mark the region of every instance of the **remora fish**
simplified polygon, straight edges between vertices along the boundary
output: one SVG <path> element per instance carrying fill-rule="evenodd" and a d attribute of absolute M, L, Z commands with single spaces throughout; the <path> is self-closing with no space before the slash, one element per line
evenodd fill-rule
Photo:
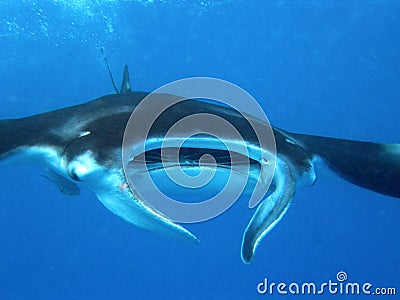
<path fill-rule="evenodd" d="M 138 104 L 148 93 L 131 91 L 128 71 L 126 66 L 120 93 L 105 96 L 86 103 L 19 119 L 0 120 L 0 165 L 41 163 L 52 174 L 49 178 L 66 194 L 75 195 L 79 194 L 78 184 L 89 188 L 110 211 L 132 224 L 159 234 L 198 242 L 197 238 L 181 226 L 173 222 L 148 205 L 128 188 L 121 161 L 121 148 L 125 127 L 132 112 Z M 290 133 L 278 128 L 273 128 L 277 149 L 276 168 L 270 190 L 265 198 L 258 206 L 244 233 L 241 254 L 243 262 L 249 264 L 260 241 L 284 215 L 299 185 L 312 185 L 316 179 L 315 164 L 320 162 L 341 177 L 356 185 L 388 196 L 400 198 L 400 144 L 381 144 Z M 200 112 L 213 114 L 225 118 L 238 129 L 246 142 L 257 146 L 254 136 L 242 114 L 230 108 L 196 100 L 185 100 L 170 108 L 165 117 L 151 133 L 154 137 L 158 137 L 177 121 L 189 115 Z M 226 150 L 217 148 L 203 140 L 201 136 L 194 136 L 198 141 L 187 148 L 183 145 L 180 157 L 186 168 L 199 169 L 199 157 L 205 153 L 210 153 L 215 157 L 219 167 L 225 168 L 230 166 L 230 157 Z M 146 153 L 146 160 L 150 172 L 159 170 L 161 157 L 159 149 L 153 149 Z M 260 168 L 262 162 L 253 157 L 248 157 L 252 168 Z M 160 95 L 160 101 L 165 97 L 176 97 L 172 95 Z"/>

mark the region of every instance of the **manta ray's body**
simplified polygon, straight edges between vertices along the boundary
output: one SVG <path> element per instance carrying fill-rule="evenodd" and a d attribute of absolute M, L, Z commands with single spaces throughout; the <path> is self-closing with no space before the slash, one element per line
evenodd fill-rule
<path fill-rule="evenodd" d="M 128 222 L 140 227 L 165 235 L 197 241 L 191 233 L 153 209 L 140 199 L 128 188 L 122 165 L 121 152 L 124 131 L 132 111 L 148 93 L 130 91 L 129 81 L 125 78 L 122 93 L 102 97 L 86 103 L 20 119 L 0 120 L 0 164 L 43 164 L 49 171 L 48 178 L 57 183 L 61 190 L 68 194 L 79 194 L 76 182 L 91 189 L 108 209 Z M 244 234 L 242 249 L 242 258 L 245 263 L 249 263 L 260 240 L 280 219 L 288 207 L 298 184 L 313 184 L 316 177 L 314 165 L 316 161 L 322 162 L 338 175 L 359 186 L 393 197 L 400 197 L 400 146 L 353 141 L 289 133 L 273 127 L 277 150 L 276 169 L 269 194 L 259 205 Z M 171 124 L 184 117 L 196 113 L 209 113 L 223 117 L 238 129 L 246 142 L 259 146 L 254 140 L 254 132 L 248 129 L 249 125 L 241 114 L 230 108 L 195 100 L 185 100 L 170 108 L 163 122 L 159 122 L 155 129 L 150 133 L 156 138 L 166 133 Z M 229 166 L 229 157 L 225 150 L 218 149 L 200 140 L 199 146 L 181 149 L 182 160 L 187 168 L 199 168 L 199 156 L 205 153 L 212 153 L 220 167 Z M 146 159 L 150 169 L 157 170 L 160 163 L 160 157 L 157 148 L 146 154 Z M 251 168 L 258 168 L 262 163 L 250 157 Z M 161 98 L 174 96 L 163 94 Z"/>

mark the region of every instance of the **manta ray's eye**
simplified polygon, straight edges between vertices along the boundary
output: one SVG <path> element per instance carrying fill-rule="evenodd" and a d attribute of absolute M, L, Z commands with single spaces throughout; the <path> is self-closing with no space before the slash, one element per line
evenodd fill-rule
<path fill-rule="evenodd" d="M 75 169 L 71 169 L 69 173 L 69 175 L 72 179 L 76 181 L 80 181 L 80 179 L 77 174 Z"/>
<path fill-rule="evenodd" d="M 70 177 L 72 179 L 76 181 L 82 181 L 82 180 L 84 176 L 87 172 L 86 168 L 80 163 L 76 161 L 74 161 L 70 163 L 68 167 L 68 174 Z"/>
<path fill-rule="evenodd" d="M 80 181 L 84 182 L 93 171 L 94 160 L 90 151 L 87 152 L 81 155 L 74 157 L 67 165 L 67 170 L 66 170 L 70 178 L 76 181 Z"/>

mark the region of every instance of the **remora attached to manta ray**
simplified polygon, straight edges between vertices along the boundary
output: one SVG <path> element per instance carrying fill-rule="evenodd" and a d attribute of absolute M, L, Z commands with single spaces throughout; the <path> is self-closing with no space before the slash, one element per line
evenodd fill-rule
<path fill-rule="evenodd" d="M 173 222 L 136 197 L 127 186 L 121 159 L 121 148 L 125 127 L 132 112 L 138 104 L 149 93 L 141 92 L 132 92 L 128 72 L 126 67 L 120 93 L 104 96 L 86 103 L 24 118 L 0 120 L 0 165 L 19 164 L 41 164 L 49 170 L 49 179 L 57 184 L 64 193 L 74 195 L 80 194 L 77 183 L 91 189 L 108 209 L 128 222 L 137 226 L 163 235 L 197 241 L 197 238 L 181 226 Z M 241 252 L 242 260 L 247 264 L 251 262 L 256 248 L 261 240 L 283 216 L 289 206 L 298 184 L 312 185 L 316 178 L 314 164 L 320 161 L 339 176 L 354 184 L 388 196 L 400 198 L 400 144 L 381 144 L 290 133 L 273 127 L 277 150 L 277 162 L 272 184 L 266 197 L 258 206 L 244 233 Z M 252 145 L 254 138 L 242 114 L 231 108 L 198 100 L 187 99 L 173 106 L 167 115 L 171 122 L 159 122 L 158 126 L 162 127 L 192 114 L 200 112 L 213 114 L 224 118 L 239 129 L 246 142 Z M 201 147 L 181 148 L 181 158 L 187 168 L 199 168 L 199 157 L 205 153 L 211 153 L 220 167 L 230 166 L 229 156 L 225 150 L 216 149 L 204 142 Z M 158 170 L 161 158 L 159 149 L 153 149 L 145 154 L 150 172 Z M 260 168 L 260 162 L 250 158 L 251 168 Z M 169 128 L 157 128 L 152 133 L 155 137 Z M 172 95 L 162 95 L 159 99 L 166 97 L 175 97 Z"/>

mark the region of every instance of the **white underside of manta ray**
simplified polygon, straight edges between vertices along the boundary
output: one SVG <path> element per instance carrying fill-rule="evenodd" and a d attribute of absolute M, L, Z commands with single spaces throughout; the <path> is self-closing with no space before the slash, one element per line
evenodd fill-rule
<path fill-rule="evenodd" d="M 127 184 L 121 161 L 121 149 L 124 130 L 132 111 L 148 93 L 140 92 L 131 92 L 127 68 L 120 93 L 105 96 L 86 103 L 19 119 L 0 120 L 0 166 L 22 164 L 41 164 L 49 171 L 45 177 L 56 183 L 62 192 L 72 195 L 80 194 L 78 185 L 88 187 L 110 211 L 133 225 L 165 236 L 197 242 L 197 238 L 182 226 L 171 221 L 161 213 L 152 208 L 132 193 Z M 276 167 L 270 189 L 263 200 L 258 206 L 244 233 L 241 253 L 242 259 L 247 265 L 252 261 L 256 248 L 261 240 L 283 216 L 287 210 L 298 186 L 303 185 L 312 185 L 319 174 L 316 174 L 316 163 L 324 166 L 339 176 L 358 186 L 393 197 L 400 198 L 400 145 L 363 142 L 291 133 L 273 127 L 277 150 Z M 246 123 L 242 114 L 230 108 L 197 100 L 188 99 L 175 105 L 165 114 L 165 120 L 159 122 L 150 139 L 159 139 L 171 123 L 193 113 L 204 112 L 217 115 L 224 118 L 236 127 L 242 130 L 242 136 L 249 145 L 259 147 L 251 134 L 247 135 Z M 216 159 L 218 166 L 217 176 L 222 175 L 231 167 L 227 151 L 218 147 L 199 136 L 194 136 L 190 148 L 183 145 L 180 158 L 184 169 L 196 172 L 199 167 L 199 157 L 209 152 Z M 160 169 L 160 149 L 154 148 L 145 154 L 149 170 L 156 180 Z M 260 172 L 261 163 L 252 157 L 246 157 L 250 162 L 250 173 L 245 174 L 250 180 L 244 193 L 251 193 L 252 181 L 256 182 Z M 242 175 L 240 165 L 234 167 L 236 180 L 240 181 Z M 135 165 L 132 161 L 130 174 L 135 177 Z M 162 97 L 175 97 L 172 95 L 162 95 Z"/>

